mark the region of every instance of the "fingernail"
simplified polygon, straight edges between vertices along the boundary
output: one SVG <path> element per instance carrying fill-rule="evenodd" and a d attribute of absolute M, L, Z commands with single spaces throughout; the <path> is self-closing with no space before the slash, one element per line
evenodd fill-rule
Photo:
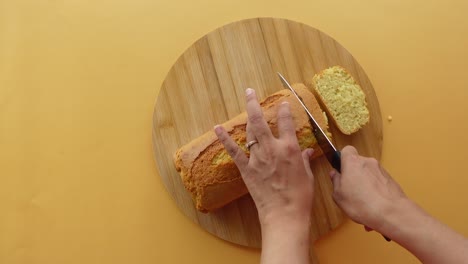
<path fill-rule="evenodd" d="M 219 125 L 215 125 L 214 128 L 215 133 L 218 135 L 221 133 L 221 126 Z"/>
<path fill-rule="evenodd" d="M 245 92 L 246 94 L 246 96 L 248 96 L 254 92 L 255 91 L 251 88 L 247 88 Z"/>
<path fill-rule="evenodd" d="M 289 103 L 290 102 L 284 101 L 280 104 L 289 105 Z"/>
<path fill-rule="evenodd" d="M 329 175 L 332 179 L 336 174 L 336 171 L 334 170 L 332 170 L 329 174 Z"/>
<path fill-rule="evenodd" d="M 308 149 L 307 153 L 310 158 L 313 154 L 314 152 L 314 149 L 310 148 L 312 149 Z"/>

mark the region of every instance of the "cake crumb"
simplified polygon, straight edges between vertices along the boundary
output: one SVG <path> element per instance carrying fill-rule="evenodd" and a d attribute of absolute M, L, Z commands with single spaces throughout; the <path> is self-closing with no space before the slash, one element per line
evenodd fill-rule
<path fill-rule="evenodd" d="M 392 117 L 390 114 L 387 118 L 388 121 L 391 122 L 393 118 Z"/>

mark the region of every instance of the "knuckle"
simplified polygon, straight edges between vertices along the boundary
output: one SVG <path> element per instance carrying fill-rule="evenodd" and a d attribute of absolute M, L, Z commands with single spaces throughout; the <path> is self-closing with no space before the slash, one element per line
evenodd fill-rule
<path fill-rule="evenodd" d="M 222 145 L 226 145 L 226 143 L 227 143 L 230 136 L 225 132 L 223 132 L 217 135 L 217 136 L 220 142 L 224 144 Z"/>
<path fill-rule="evenodd" d="M 288 111 L 282 111 L 278 112 L 277 118 L 281 120 L 287 120 L 291 118 L 291 113 Z"/>
<path fill-rule="evenodd" d="M 227 153 L 228 151 L 229 156 L 231 156 L 234 160 L 239 154 L 239 146 L 238 146 L 235 144 L 226 144 L 225 146 Z"/>
<path fill-rule="evenodd" d="M 239 153 L 239 149 L 238 147 L 233 145 L 230 145 L 226 147 L 226 149 L 230 156 L 235 159 L 237 156 L 238 158 Z"/>
<path fill-rule="evenodd" d="M 351 149 L 352 150 L 353 147 L 349 145 L 348 145 L 346 146 L 342 149 L 343 154 L 344 153 L 348 153 Z"/>
<path fill-rule="evenodd" d="M 263 115 L 260 113 L 252 113 L 254 114 L 250 114 L 248 117 L 249 122 L 253 124 L 257 124 L 261 123 L 263 119 Z"/>
<path fill-rule="evenodd" d="M 374 158 L 370 157 L 372 158 L 367 158 L 366 162 L 371 166 L 374 167 L 379 166 L 379 162 Z"/>
<path fill-rule="evenodd" d="M 224 134 L 220 134 L 218 137 L 218 138 L 221 142 L 221 143 L 225 144 L 227 140 L 227 138 L 225 134 L 223 133 Z"/>
<path fill-rule="evenodd" d="M 300 145 L 299 147 L 298 143 L 292 142 L 287 142 L 286 146 L 285 149 L 286 147 L 286 152 L 288 155 L 293 154 L 300 151 Z"/>
<path fill-rule="evenodd" d="M 235 152 L 232 157 L 233 157 L 234 160 L 239 160 L 240 156 L 243 155 L 243 154 L 240 149 L 236 149 Z"/>
<path fill-rule="evenodd" d="M 296 131 L 295 127 L 287 127 L 285 130 L 290 132 L 291 133 L 293 137 L 297 139 Z"/>
<path fill-rule="evenodd" d="M 296 135 L 296 131 L 294 127 L 290 126 L 284 126 L 282 130 L 289 134 L 291 134 L 291 136 L 295 136 Z"/>
<path fill-rule="evenodd" d="M 357 154 L 357 150 L 352 146 L 350 145 L 348 145 L 344 147 L 341 152 L 342 152 L 343 156 L 358 156 Z"/>
<path fill-rule="evenodd" d="M 342 158 L 349 162 L 358 164 L 361 163 L 361 158 L 359 156 L 355 155 L 346 155 Z"/>

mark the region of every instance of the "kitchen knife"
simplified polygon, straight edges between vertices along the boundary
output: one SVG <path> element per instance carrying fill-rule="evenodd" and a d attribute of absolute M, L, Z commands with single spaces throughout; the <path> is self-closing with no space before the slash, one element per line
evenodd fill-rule
<path fill-rule="evenodd" d="M 341 155 L 340 153 L 333 144 L 324 132 L 322 128 L 318 124 L 302 100 L 284 77 L 278 72 L 278 74 L 284 87 L 288 89 L 293 93 L 300 103 L 305 110 L 309 118 L 310 123 L 312 127 L 313 133 L 317 141 L 319 146 L 323 152 L 329 162 L 334 169 L 341 173 Z"/>

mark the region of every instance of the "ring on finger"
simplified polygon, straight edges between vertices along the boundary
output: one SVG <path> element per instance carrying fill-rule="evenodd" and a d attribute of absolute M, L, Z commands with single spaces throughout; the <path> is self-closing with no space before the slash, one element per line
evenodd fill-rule
<path fill-rule="evenodd" d="M 245 146 L 250 152 L 250 148 L 254 145 L 258 143 L 260 143 L 256 140 L 253 140 L 249 141 L 249 142 L 245 144 Z"/>

